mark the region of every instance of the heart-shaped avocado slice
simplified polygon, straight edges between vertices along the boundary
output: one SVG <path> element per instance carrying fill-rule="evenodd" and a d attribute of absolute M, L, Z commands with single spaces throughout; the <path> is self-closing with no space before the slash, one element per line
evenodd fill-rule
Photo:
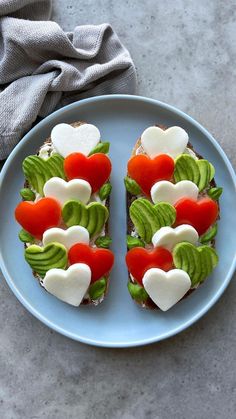
<path fill-rule="evenodd" d="M 31 187 L 35 190 L 42 196 L 44 195 L 43 190 L 44 185 L 50 178 L 55 177 L 59 177 L 65 180 L 65 175 L 63 165 L 64 161 L 63 157 L 58 154 L 53 154 L 52 156 L 45 160 L 38 156 L 32 155 L 25 158 L 22 166 L 25 177 L 29 183 Z"/>
<path fill-rule="evenodd" d="M 139 235 L 146 243 L 150 243 L 154 233 L 162 227 L 167 226 L 171 226 L 175 222 L 176 214 L 176 210 L 170 203 L 163 202 L 153 205 L 148 199 L 140 198 L 132 202 L 131 206 L 129 211 L 130 217 Z"/>
<path fill-rule="evenodd" d="M 212 247 L 204 245 L 199 247 L 197 247 L 187 242 L 183 242 L 176 245 L 173 251 L 173 258 L 175 267 L 184 271 L 187 272 L 191 280 L 192 286 L 194 286 L 199 283 L 203 282 L 206 277 L 209 276 L 218 263 L 218 257 L 216 251 Z"/>
<path fill-rule="evenodd" d="M 213 179 L 215 172 L 213 165 L 205 159 L 201 159 L 197 160 L 191 156 L 186 154 L 183 154 L 176 158 L 175 162 L 174 179 L 176 183 L 185 180 L 189 180 L 195 183 L 198 187 L 200 192 L 208 186 L 209 182 Z"/>
<path fill-rule="evenodd" d="M 93 202 L 86 206 L 82 202 L 74 200 L 68 200 L 64 205 L 62 211 L 62 217 L 65 223 L 69 227 L 76 225 L 80 225 L 84 227 L 88 230 L 90 234 L 90 238 L 92 238 L 100 233 L 104 225 L 108 218 L 109 213 L 106 207 L 100 203 L 96 202 Z"/>
<path fill-rule="evenodd" d="M 55 268 L 66 269 L 68 260 L 67 257 L 67 252 L 66 247 L 59 243 L 51 243 L 44 247 L 41 247 L 34 244 L 25 249 L 25 258 L 28 263 L 31 267 L 33 271 L 37 273 L 43 278 L 48 270 Z"/>

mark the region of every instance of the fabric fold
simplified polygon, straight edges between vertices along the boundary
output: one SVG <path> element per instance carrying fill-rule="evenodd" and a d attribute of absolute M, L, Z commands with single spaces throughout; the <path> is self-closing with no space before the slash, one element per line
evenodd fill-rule
<path fill-rule="evenodd" d="M 17 143 L 38 117 L 44 117 L 56 109 L 82 98 L 105 94 L 120 93 L 134 94 L 136 89 L 136 74 L 134 64 L 128 51 L 122 44 L 117 35 L 109 24 L 76 26 L 73 33 L 65 33 L 57 23 L 47 20 L 50 16 L 51 4 L 49 0 L 36 1 L 28 0 L 2 0 L 0 7 L 0 27 L 1 31 L 0 48 L 0 159 L 5 159 Z"/>

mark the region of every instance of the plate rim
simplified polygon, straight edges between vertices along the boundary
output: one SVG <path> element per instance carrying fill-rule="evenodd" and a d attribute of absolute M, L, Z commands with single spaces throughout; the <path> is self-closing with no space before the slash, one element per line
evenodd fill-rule
<path fill-rule="evenodd" d="M 67 337 L 80 342 L 94 346 L 114 348 L 123 348 L 141 346 L 161 341 L 176 335 L 192 325 L 209 311 L 219 299 L 225 291 L 231 280 L 236 268 L 236 251 L 227 275 L 223 284 L 208 302 L 195 316 L 173 329 L 158 336 L 137 340 L 130 342 L 125 341 L 115 342 L 110 342 L 88 338 L 79 335 L 68 331 L 62 327 L 49 320 L 30 304 L 27 300 L 18 290 L 7 268 L 0 251 L 0 268 L 9 287 L 20 302 L 31 314 L 47 326 L 59 333 Z M 178 115 L 193 125 L 204 134 L 216 149 L 222 158 L 231 178 L 236 192 L 236 175 L 232 165 L 225 152 L 211 134 L 198 122 L 193 118 L 184 112 L 174 106 L 158 100 L 142 96 L 121 94 L 113 94 L 111 95 L 102 95 L 80 100 L 65 106 L 55 111 L 46 117 L 27 132 L 23 137 L 21 141 L 17 144 L 8 157 L 0 173 L 0 194 L 7 171 L 12 159 L 16 156 L 21 147 L 30 140 L 31 135 L 33 134 L 43 126 L 65 111 L 69 111 L 88 103 L 95 103 L 101 101 L 123 100 L 140 101 L 155 105 Z"/>

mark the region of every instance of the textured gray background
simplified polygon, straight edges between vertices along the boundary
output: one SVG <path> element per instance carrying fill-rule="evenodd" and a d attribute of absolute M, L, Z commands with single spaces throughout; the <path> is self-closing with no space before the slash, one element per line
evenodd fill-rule
<path fill-rule="evenodd" d="M 0 337 L 1 341 L 0 364 L 0 419 L 30 419 L 36 418 L 59 419 L 75 418 L 84 419 L 173 419 L 234 419 L 236 414 L 236 370 L 235 359 L 236 337 L 236 283 L 234 278 L 224 295 L 212 310 L 194 326 L 170 340 L 139 349 L 117 350 L 93 348 L 69 340 L 48 329 L 26 311 L 10 291 L 4 281 L 0 281 Z M 236 58 L 236 3 L 232 0 L 187 1 L 181 0 L 148 0 L 144 1 L 88 0 L 59 0 L 54 2 L 53 18 L 66 30 L 72 30 L 75 25 L 81 24 L 110 22 L 130 51 L 137 67 L 139 84 L 139 94 L 159 99 L 174 105 L 187 112 L 213 133 L 236 166 L 235 127 L 236 92 L 235 88 Z"/>

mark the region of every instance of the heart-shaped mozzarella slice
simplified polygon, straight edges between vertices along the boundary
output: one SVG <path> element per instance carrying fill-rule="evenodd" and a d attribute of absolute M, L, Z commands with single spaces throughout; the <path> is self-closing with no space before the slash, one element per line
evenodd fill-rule
<path fill-rule="evenodd" d="M 55 296 L 59 299 L 71 305 L 75 306 L 79 306 L 85 295 L 89 287 L 91 280 L 91 271 L 88 265 L 82 263 L 78 263 L 71 266 L 66 270 L 53 268 L 48 271 L 43 281 L 43 285 L 48 292 Z"/>
<path fill-rule="evenodd" d="M 160 154 L 167 154 L 174 158 L 183 153 L 187 145 L 188 141 L 188 135 L 186 131 L 180 127 L 176 126 L 171 127 L 166 130 L 162 130 L 160 127 L 151 126 L 145 130 L 141 136 L 141 143 L 143 148 L 148 155 L 152 158 Z"/>
<path fill-rule="evenodd" d="M 197 199 L 199 190 L 196 184 L 188 180 L 184 180 L 174 184 L 168 181 L 160 181 L 154 184 L 151 190 L 151 197 L 154 203 L 167 202 L 173 205 L 182 198 L 184 197 L 188 198 Z"/>
<path fill-rule="evenodd" d="M 79 152 L 87 156 L 98 143 L 100 140 L 100 132 L 97 127 L 91 124 L 83 124 L 80 126 L 75 128 L 68 124 L 62 123 L 55 126 L 51 132 L 51 136 L 52 142 L 54 146 L 58 153 L 65 157 L 74 152 Z"/>
<path fill-rule="evenodd" d="M 163 227 L 160 229 L 153 235 L 152 240 L 154 247 L 161 247 L 165 248 L 170 251 L 172 250 L 177 243 L 184 242 L 188 242 L 195 245 L 197 242 L 199 237 L 197 232 L 194 227 L 184 224 L 175 228 L 169 227 Z"/>
<path fill-rule="evenodd" d="M 187 292 L 191 286 L 191 281 L 189 275 L 185 271 L 178 269 L 174 269 L 166 272 L 158 268 L 150 268 L 144 275 L 143 280 L 143 284 L 146 291 L 155 304 L 163 311 L 167 311 L 169 309 L 179 301 Z"/>
<path fill-rule="evenodd" d="M 74 179 L 67 182 L 62 179 L 58 177 L 53 177 L 47 181 L 44 186 L 43 190 L 45 196 L 55 198 L 62 205 L 67 201 L 73 199 L 78 200 L 85 204 L 90 200 L 92 190 L 90 185 L 87 181 L 80 179 Z"/>
<path fill-rule="evenodd" d="M 45 231 L 43 235 L 43 246 L 45 246 L 50 243 L 54 242 L 63 244 L 68 250 L 75 244 L 80 243 L 89 244 L 89 234 L 88 230 L 84 227 L 75 225 L 77 226 L 74 226 L 70 227 L 66 230 L 64 230 L 60 228 L 52 228 Z"/>

